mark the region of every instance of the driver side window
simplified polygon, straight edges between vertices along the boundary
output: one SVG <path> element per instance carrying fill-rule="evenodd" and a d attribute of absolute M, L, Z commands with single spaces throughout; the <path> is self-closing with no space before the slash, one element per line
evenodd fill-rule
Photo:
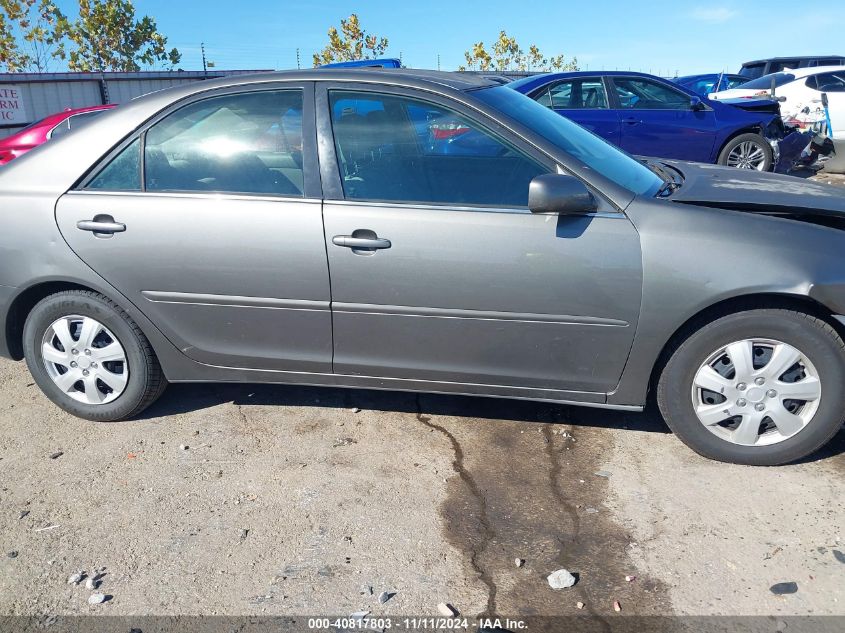
<path fill-rule="evenodd" d="M 549 170 L 502 139 L 466 117 L 439 104 L 401 96 L 366 92 L 330 91 L 331 117 L 337 155 L 346 199 L 503 207 L 527 207 L 529 182 L 536 176 Z"/>

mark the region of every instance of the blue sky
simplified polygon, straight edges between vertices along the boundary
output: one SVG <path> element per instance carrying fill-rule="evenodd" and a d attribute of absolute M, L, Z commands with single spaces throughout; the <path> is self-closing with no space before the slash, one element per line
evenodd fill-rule
<path fill-rule="evenodd" d="M 201 69 L 200 43 L 205 41 L 208 58 L 219 68 L 295 68 L 297 47 L 301 52 L 303 66 L 311 66 L 311 55 L 325 45 L 327 28 L 352 12 L 357 12 L 366 31 L 390 38 L 389 56 L 401 57 L 407 67 L 436 68 L 438 53 L 443 70 L 453 70 L 463 62 L 463 53 L 476 41 L 492 42 L 502 28 L 515 37 L 525 49 L 535 42 L 546 55 L 560 54 L 577 57 L 583 69 L 630 69 L 661 74 L 736 71 L 743 61 L 761 57 L 810 54 L 845 54 L 845 7 L 841 0 L 814 2 L 771 0 L 750 0 L 726 2 L 608 0 L 544 2 L 432 0 L 412 2 L 372 0 L 354 3 L 331 0 L 289 2 L 282 0 L 244 0 L 226 3 L 209 0 L 134 0 L 138 12 L 152 15 L 171 44 L 182 50 L 184 70 Z M 75 2 L 58 0 L 57 5 L 72 14 Z"/>

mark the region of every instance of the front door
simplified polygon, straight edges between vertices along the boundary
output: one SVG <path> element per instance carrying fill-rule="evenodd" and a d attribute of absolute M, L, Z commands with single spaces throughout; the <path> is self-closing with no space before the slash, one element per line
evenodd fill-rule
<path fill-rule="evenodd" d="M 203 96 L 168 113 L 137 138 L 129 140 L 104 167 L 78 189 L 63 196 L 57 206 L 57 222 L 66 241 L 85 262 L 137 306 L 189 357 L 203 363 L 231 367 L 327 373 L 331 371 L 331 324 L 329 280 L 323 232 L 313 116 L 313 87 L 305 85 L 292 89 L 260 89 Z"/>
<path fill-rule="evenodd" d="M 632 154 L 704 162 L 713 162 L 712 156 L 715 139 L 715 113 L 705 105 L 693 110 L 690 96 L 683 92 L 656 80 L 641 77 L 613 76 L 611 80 L 615 86 L 615 97 L 621 124 L 621 147 Z"/>
<path fill-rule="evenodd" d="M 495 125 L 458 103 L 409 90 L 387 94 L 361 89 L 328 88 L 318 98 L 321 130 L 334 135 L 320 140 L 322 174 L 333 171 L 339 189 L 324 202 L 324 217 L 332 285 L 335 373 L 447 383 L 466 383 L 599 393 L 611 391 L 618 381 L 636 328 L 641 293 L 641 257 L 637 233 L 625 216 L 617 212 L 581 217 L 531 214 L 527 208 L 528 184 L 534 176 L 555 169 L 554 164 L 514 138 L 489 131 Z"/>

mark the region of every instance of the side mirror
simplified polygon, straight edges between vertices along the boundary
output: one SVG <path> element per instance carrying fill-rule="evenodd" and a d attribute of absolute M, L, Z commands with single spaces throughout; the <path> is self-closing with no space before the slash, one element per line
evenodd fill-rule
<path fill-rule="evenodd" d="M 828 96 L 826 92 L 821 93 L 821 102 L 824 108 L 828 108 L 829 106 L 829 101 Z"/>
<path fill-rule="evenodd" d="M 705 106 L 700 97 L 696 96 L 692 96 L 690 99 L 690 108 L 694 111 L 699 111 L 705 108 Z"/>
<path fill-rule="evenodd" d="M 559 174 L 544 174 L 534 178 L 530 183 L 529 190 L 528 205 L 531 212 L 541 214 L 581 215 L 597 211 L 597 202 L 584 183 L 574 176 Z"/>

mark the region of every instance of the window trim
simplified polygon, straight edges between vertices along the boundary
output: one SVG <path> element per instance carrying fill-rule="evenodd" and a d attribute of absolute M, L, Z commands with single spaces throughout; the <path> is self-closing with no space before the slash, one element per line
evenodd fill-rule
<path fill-rule="evenodd" d="M 144 196 L 153 194 L 174 195 L 186 194 L 215 197 L 234 196 L 242 199 L 269 198 L 276 200 L 299 200 L 322 197 L 316 137 L 316 127 L 314 101 L 314 81 L 292 81 L 239 85 L 199 92 L 169 104 L 149 119 L 140 127 L 124 138 L 90 168 L 71 189 L 72 191 L 105 193 L 127 193 Z M 303 192 L 301 196 L 290 196 L 245 192 L 179 190 L 157 191 L 147 191 L 145 179 L 145 149 L 147 131 L 164 119 L 185 107 L 214 98 L 258 92 L 293 91 L 302 93 Z M 114 158 L 136 140 L 140 140 L 140 166 L 141 190 L 94 190 L 87 187 Z"/>
<path fill-rule="evenodd" d="M 325 201 L 386 207 L 443 209 L 491 212 L 508 212 L 531 213 L 525 206 L 504 207 L 499 205 L 472 205 L 462 202 L 443 202 L 347 198 L 344 192 L 340 165 L 335 143 L 329 92 L 363 92 L 427 102 L 451 110 L 477 124 L 485 132 L 503 140 L 515 149 L 552 173 L 559 169 L 558 163 L 516 134 L 509 133 L 506 128 L 484 113 L 442 93 L 416 88 L 352 82 L 322 82 L 316 86 L 316 109 L 320 168 Z"/>

